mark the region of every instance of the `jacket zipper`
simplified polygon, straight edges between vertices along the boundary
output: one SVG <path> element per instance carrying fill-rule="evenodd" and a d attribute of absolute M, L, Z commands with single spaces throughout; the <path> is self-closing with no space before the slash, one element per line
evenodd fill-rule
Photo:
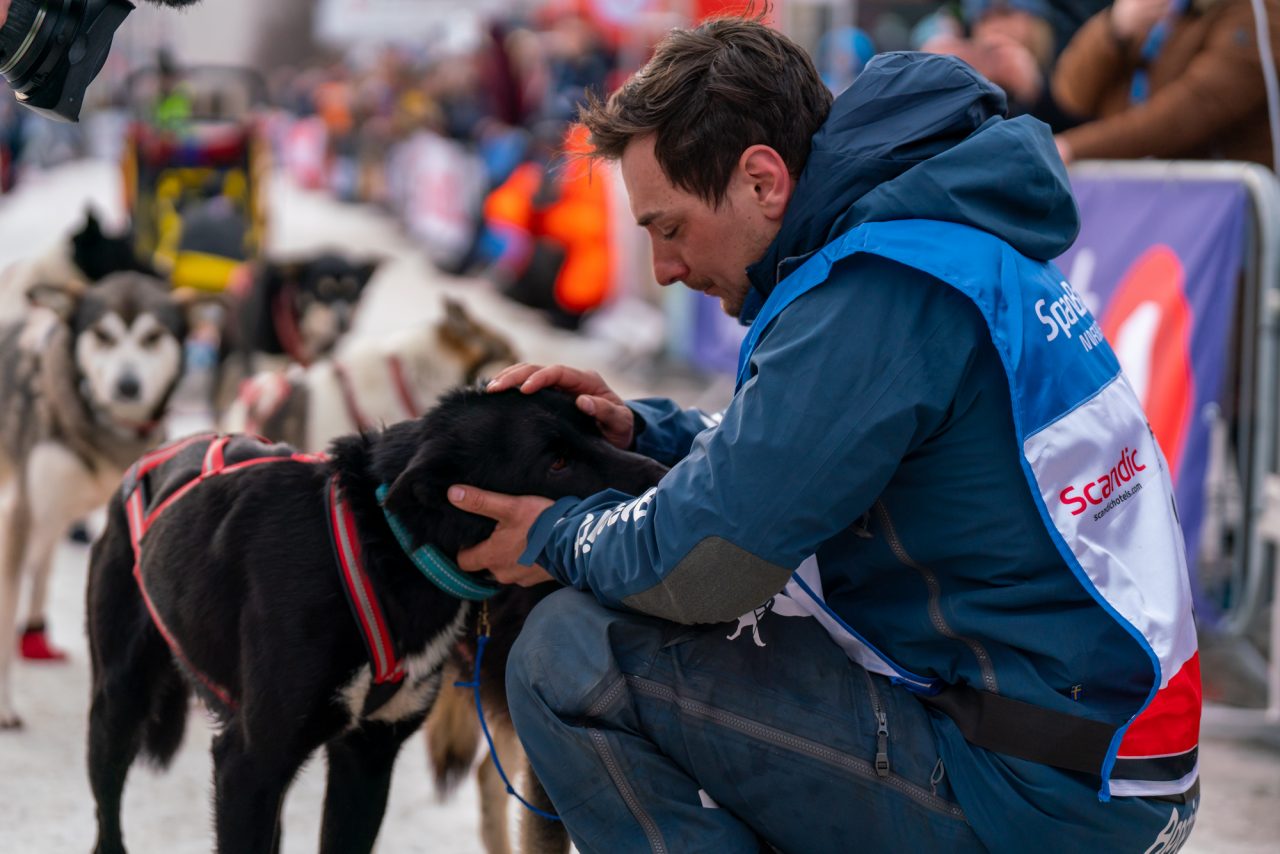
<path fill-rule="evenodd" d="M 933 571 L 915 561 L 907 552 L 898 537 L 884 501 L 876 501 L 874 510 L 884 529 L 887 542 L 899 561 L 920 573 L 929 591 L 928 612 L 935 629 L 945 637 L 962 643 L 969 647 L 977 659 L 984 689 L 993 693 L 998 693 L 998 684 L 990 656 L 984 646 L 975 639 L 959 635 L 949 626 L 941 610 L 941 588 L 936 575 Z"/>
<path fill-rule="evenodd" d="M 964 812 L 959 806 L 933 795 L 925 789 L 897 775 L 882 775 L 866 760 L 840 752 L 822 744 L 676 694 L 671 688 L 641 677 L 628 675 L 625 680 L 634 691 L 671 702 L 684 714 L 714 723 L 753 738 L 837 767 L 862 777 L 892 787 L 912 800 L 931 810 L 955 819 L 965 820 Z"/>
<path fill-rule="evenodd" d="M 881 703 L 879 694 L 870 672 L 863 669 L 868 685 L 870 702 L 877 722 L 876 743 L 876 751 L 874 763 L 874 768 L 877 775 L 882 778 L 888 777 L 890 773 L 890 765 L 888 755 L 888 740 L 887 715 Z"/>

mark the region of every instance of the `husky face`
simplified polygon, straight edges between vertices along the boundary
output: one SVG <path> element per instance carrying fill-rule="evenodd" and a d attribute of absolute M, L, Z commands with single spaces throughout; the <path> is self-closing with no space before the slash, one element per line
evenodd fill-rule
<path fill-rule="evenodd" d="M 323 254 L 303 262 L 285 266 L 279 275 L 282 280 L 293 282 L 294 313 L 306 355 L 313 358 L 330 351 L 340 337 L 350 329 L 354 320 L 355 310 L 366 286 L 379 266 L 378 260 L 354 260 L 335 254 Z"/>
<path fill-rule="evenodd" d="M 116 273 L 91 286 L 82 288 L 39 287 L 31 293 L 32 301 L 54 310 L 68 326 L 75 365 L 81 379 L 81 392 L 92 409 L 107 420 L 129 430 L 147 426 L 160 417 L 168 397 L 180 377 L 183 366 L 183 340 L 187 332 L 186 310 L 162 281 L 138 273 Z"/>
<path fill-rule="evenodd" d="M 77 336 L 75 343 L 75 358 L 93 405 L 106 413 L 114 422 L 142 424 L 153 419 L 180 373 L 182 364 L 182 343 L 153 314 L 143 313 L 128 320 L 113 310 L 99 316 L 89 328 Z"/>

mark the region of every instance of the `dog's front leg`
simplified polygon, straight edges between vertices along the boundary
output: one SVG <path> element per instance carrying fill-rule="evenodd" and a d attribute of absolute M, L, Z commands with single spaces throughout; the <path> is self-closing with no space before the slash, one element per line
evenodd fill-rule
<path fill-rule="evenodd" d="M 321 854 L 361 854 L 372 851 L 384 815 L 395 759 L 403 741 L 419 728 L 425 715 L 416 716 L 393 724 L 368 723 L 331 741 L 327 746 L 328 772 L 320 850 Z"/>
<path fill-rule="evenodd" d="M 222 854 L 275 854 L 280 841 L 280 816 L 285 790 L 305 755 L 293 762 L 288 744 L 269 744 L 256 753 L 246 749 L 240 719 L 236 717 L 213 741 L 212 752 L 214 762 L 216 850 Z"/>
<path fill-rule="evenodd" d="M 54 551 L 72 523 L 106 502 L 117 478 L 96 475 L 70 450 L 57 442 L 47 441 L 36 445 L 29 458 L 25 474 L 25 493 L 29 510 L 30 529 L 27 533 L 27 546 L 22 563 L 22 575 L 30 580 L 26 628 L 32 635 L 24 639 L 23 657 L 41 659 L 62 659 L 63 654 L 49 646 L 45 637 L 47 592 Z"/>
<path fill-rule="evenodd" d="M 13 704 L 11 693 L 11 667 L 15 649 L 16 635 L 15 631 L 27 521 L 26 505 L 20 494 L 17 482 L 13 480 L 6 484 L 0 492 L 0 729 L 10 729 L 22 726 Z"/>

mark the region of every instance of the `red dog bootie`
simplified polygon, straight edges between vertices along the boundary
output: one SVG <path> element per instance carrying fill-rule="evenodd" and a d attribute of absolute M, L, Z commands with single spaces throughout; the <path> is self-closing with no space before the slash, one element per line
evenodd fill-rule
<path fill-rule="evenodd" d="M 48 641 L 44 625 L 41 623 L 28 626 L 23 632 L 20 639 L 19 650 L 21 657 L 26 660 L 60 662 L 66 660 L 67 656 L 64 651 L 52 646 Z"/>

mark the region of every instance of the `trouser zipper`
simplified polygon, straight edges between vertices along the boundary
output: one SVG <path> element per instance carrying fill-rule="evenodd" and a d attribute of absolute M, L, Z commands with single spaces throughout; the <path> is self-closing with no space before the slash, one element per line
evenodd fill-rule
<path fill-rule="evenodd" d="M 642 677 L 627 675 L 626 682 L 635 692 L 671 702 L 685 715 L 714 723 L 756 739 L 838 767 L 869 780 L 876 779 L 916 802 L 936 812 L 960 820 L 966 820 L 962 807 L 933 795 L 926 789 L 902 777 L 891 774 L 881 774 L 874 769 L 874 764 L 860 757 L 842 753 L 820 742 L 810 740 L 709 705 L 705 703 L 680 696 L 670 687 Z"/>
<path fill-rule="evenodd" d="M 890 764 L 888 754 L 888 741 L 889 733 L 887 725 L 887 715 L 881 703 L 879 694 L 869 671 L 862 670 L 867 680 L 871 705 L 877 722 L 876 743 L 876 752 L 873 765 L 877 776 L 884 778 L 890 775 Z"/>

